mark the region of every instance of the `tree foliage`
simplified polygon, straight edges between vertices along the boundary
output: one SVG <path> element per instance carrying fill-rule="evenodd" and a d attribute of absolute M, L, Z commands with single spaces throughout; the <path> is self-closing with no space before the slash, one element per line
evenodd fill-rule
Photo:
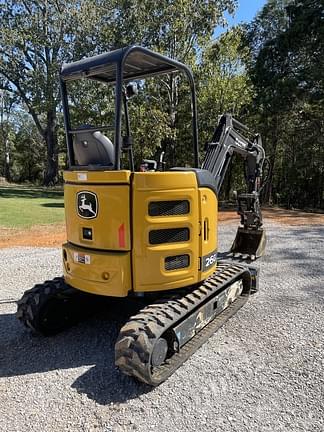
<path fill-rule="evenodd" d="M 58 72 L 62 63 L 67 62 L 136 42 L 182 60 L 194 62 L 203 42 L 211 37 L 214 27 L 221 21 L 225 11 L 233 12 L 236 0 L 205 0 L 200 2 L 183 0 L 177 2 L 163 1 L 159 2 L 131 0 L 118 1 L 90 0 L 39 0 L 0 0 L 0 15 L 2 30 L 0 40 L 0 74 L 3 78 L 2 87 L 18 97 L 36 125 L 38 132 L 46 147 L 47 154 L 45 184 L 52 182 L 57 177 L 58 159 L 58 134 L 57 117 L 59 109 Z M 170 117 L 168 122 L 173 129 L 176 110 L 174 104 L 177 79 L 172 75 L 170 89 Z M 90 96 L 88 105 L 95 100 Z M 143 124 L 143 130 L 148 127 Z"/>
<path fill-rule="evenodd" d="M 259 124 L 259 128 L 264 137 L 271 163 L 270 180 L 267 191 L 267 199 L 290 206 L 301 207 L 324 207 L 323 187 L 324 183 L 324 155 L 323 151 L 324 111 L 323 73 L 324 51 L 324 2 L 311 0 L 298 1 L 280 0 L 270 0 L 248 28 L 246 41 L 251 51 L 251 57 L 249 65 L 249 72 L 255 93 L 251 113 Z"/>
<path fill-rule="evenodd" d="M 28 0 L 1 0 L 0 7 L 1 34 L 0 39 L 0 73 L 3 78 L 0 85 L 3 89 L 19 98 L 23 106 L 32 118 L 40 136 L 46 147 L 47 160 L 44 180 L 45 184 L 55 181 L 57 174 L 58 157 L 57 126 L 57 116 L 60 100 L 58 82 L 58 72 L 63 62 L 70 61 L 74 58 L 75 53 L 80 53 L 82 45 L 85 49 L 91 47 L 91 33 L 86 36 L 86 31 L 92 29 L 91 22 L 96 19 L 97 8 L 92 8 L 91 3 L 86 1 L 81 3 L 77 1 L 47 0 L 36 1 Z"/>
<path fill-rule="evenodd" d="M 193 69 L 197 85 L 200 150 L 202 157 L 204 144 L 211 138 L 219 114 L 229 112 L 262 134 L 270 163 L 269 182 L 265 191 L 265 200 L 291 207 L 309 207 L 324 208 L 324 79 L 324 0 L 269 0 L 250 24 L 232 28 L 216 39 L 212 36 L 216 26 L 223 23 L 225 12 L 233 13 L 237 2 L 233 0 L 174 1 L 104 0 L 0 0 L 0 87 L 2 91 L 0 125 L 0 175 L 19 181 L 39 181 L 43 178 L 47 185 L 59 179 L 58 169 L 65 166 L 65 148 L 58 80 L 59 70 L 62 64 L 131 44 L 139 44 L 186 63 Z M 176 72 L 159 78 L 141 81 L 139 96 L 130 101 L 130 116 L 134 139 L 137 167 L 142 158 L 153 158 L 161 149 L 166 151 L 169 165 L 190 163 L 192 158 L 191 143 L 192 138 L 189 89 L 185 78 Z M 81 81 L 69 84 L 72 119 L 75 126 L 86 124 L 112 124 L 114 116 L 114 92 L 101 85 Z M 226 182 L 226 196 L 241 185 L 240 167 L 233 164 Z"/>
<path fill-rule="evenodd" d="M 238 26 L 233 28 L 220 36 L 217 40 L 208 45 L 204 51 L 202 56 L 202 60 L 197 67 L 197 74 L 200 115 L 200 126 L 202 130 L 201 134 L 203 141 L 208 141 L 216 125 L 217 116 L 225 112 L 230 112 L 236 117 L 242 117 L 244 112 L 251 102 L 253 92 L 250 80 L 245 71 L 245 64 L 249 53 L 247 48 L 242 48 L 242 42 L 243 32 L 242 28 Z"/>

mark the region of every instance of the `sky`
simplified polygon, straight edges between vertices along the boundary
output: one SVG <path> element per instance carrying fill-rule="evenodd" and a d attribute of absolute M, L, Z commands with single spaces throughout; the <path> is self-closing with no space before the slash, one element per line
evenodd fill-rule
<path fill-rule="evenodd" d="M 235 14 L 234 18 L 227 14 L 226 13 L 226 18 L 230 27 L 239 23 L 243 21 L 248 22 L 252 20 L 256 14 L 263 6 L 266 2 L 266 0 L 238 0 L 238 7 Z M 222 27 L 217 27 L 214 33 L 214 36 L 217 37 L 227 29 Z"/>

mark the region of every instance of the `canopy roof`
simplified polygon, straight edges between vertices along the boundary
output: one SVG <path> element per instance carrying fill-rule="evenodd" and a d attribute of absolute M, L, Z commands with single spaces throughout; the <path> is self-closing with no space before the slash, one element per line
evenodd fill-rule
<path fill-rule="evenodd" d="M 189 68 L 181 63 L 145 48 L 134 45 L 99 55 L 87 58 L 71 63 L 63 65 L 61 71 L 61 78 L 65 81 L 83 78 L 88 78 L 111 83 L 116 82 L 116 74 L 119 65 L 122 69 L 122 75 L 124 80 L 139 79 L 157 74 L 173 72 L 177 70 L 185 72 L 190 80 L 192 79 L 192 74 Z"/>

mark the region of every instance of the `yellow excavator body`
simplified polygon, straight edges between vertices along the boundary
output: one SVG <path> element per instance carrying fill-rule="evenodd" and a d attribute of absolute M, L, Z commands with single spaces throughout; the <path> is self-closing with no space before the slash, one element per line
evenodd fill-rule
<path fill-rule="evenodd" d="M 220 117 L 211 140 L 206 146 L 204 161 L 200 163 L 201 149 L 198 140 L 198 115 L 194 77 L 187 65 L 144 48 L 135 45 L 63 65 L 59 76 L 67 146 L 67 169 L 64 173 L 64 187 L 67 240 L 62 249 L 64 276 L 45 281 L 26 291 L 18 303 L 17 318 L 27 327 L 38 333 L 49 336 L 69 328 L 100 309 L 108 313 L 116 306 L 128 313 L 130 307 L 133 312 L 120 330 L 115 346 L 115 363 L 122 372 L 155 387 L 164 381 L 180 366 L 216 331 L 245 304 L 250 294 L 258 291 L 258 269 L 249 263 L 263 254 L 265 241 L 259 198 L 265 153 L 260 135 L 252 132 L 228 113 Z M 166 131 L 154 153 L 151 148 L 151 159 L 142 159 L 146 151 L 138 136 L 134 142 L 131 125 L 137 120 L 128 108 L 131 97 L 152 87 L 143 85 L 144 79 L 167 73 L 174 83 L 179 72 L 186 77 L 190 88 L 191 142 L 179 142 Z M 218 197 L 234 152 L 243 157 L 246 192 L 237 196 L 241 224 L 229 255 L 217 257 Z M 114 115 L 94 104 L 90 112 L 81 116 L 84 125 L 76 113 L 84 105 L 70 97 L 75 88 L 70 82 L 85 80 L 113 86 L 115 90 L 107 94 L 114 98 Z M 188 125 L 185 119 L 183 125 L 183 138 L 188 136 Z M 89 115 L 102 124 L 93 125 Z M 91 97 L 103 95 L 95 90 Z M 150 99 L 144 99 L 148 108 Z"/>
<path fill-rule="evenodd" d="M 64 187 L 67 241 L 63 246 L 63 258 L 64 278 L 69 285 L 87 292 L 106 296 L 125 297 L 131 292 L 140 293 L 171 290 L 196 284 L 205 279 L 215 271 L 217 247 L 217 196 L 210 188 L 198 186 L 195 172 L 132 172 L 126 171 L 67 171 L 64 175 L 65 183 Z M 91 203 L 93 213 L 82 209 L 82 197 L 84 197 L 84 208 Z"/>

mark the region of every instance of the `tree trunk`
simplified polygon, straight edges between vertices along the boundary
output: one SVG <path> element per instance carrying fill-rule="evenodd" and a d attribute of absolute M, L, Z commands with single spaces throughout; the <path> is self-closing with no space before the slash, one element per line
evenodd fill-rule
<path fill-rule="evenodd" d="M 4 175 L 7 182 L 9 182 L 11 181 L 10 168 L 10 153 L 7 139 L 6 141 L 5 152 L 5 162 Z"/>
<path fill-rule="evenodd" d="M 271 205 L 273 204 L 272 195 L 274 173 L 275 155 L 272 155 L 269 159 L 269 173 L 268 182 L 265 189 L 265 202 Z"/>
<path fill-rule="evenodd" d="M 271 154 L 269 158 L 269 175 L 267 184 L 265 188 L 264 196 L 265 202 L 267 202 L 270 206 L 273 202 L 272 194 L 274 175 L 274 167 L 276 162 L 278 138 L 278 119 L 276 115 L 275 115 L 273 119 L 271 127 L 272 131 L 271 136 Z"/>
<path fill-rule="evenodd" d="M 58 146 L 57 140 L 56 125 L 56 114 L 55 110 L 51 110 L 47 112 L 47 126 L 44 133 L 44 138 L 46 143 L 47 153 L 47 163 L 44 178 L 44 185 L 47 186 L 53 185 L 57 182 L 58 174 L 58 154 L 57 150 Z"/>

